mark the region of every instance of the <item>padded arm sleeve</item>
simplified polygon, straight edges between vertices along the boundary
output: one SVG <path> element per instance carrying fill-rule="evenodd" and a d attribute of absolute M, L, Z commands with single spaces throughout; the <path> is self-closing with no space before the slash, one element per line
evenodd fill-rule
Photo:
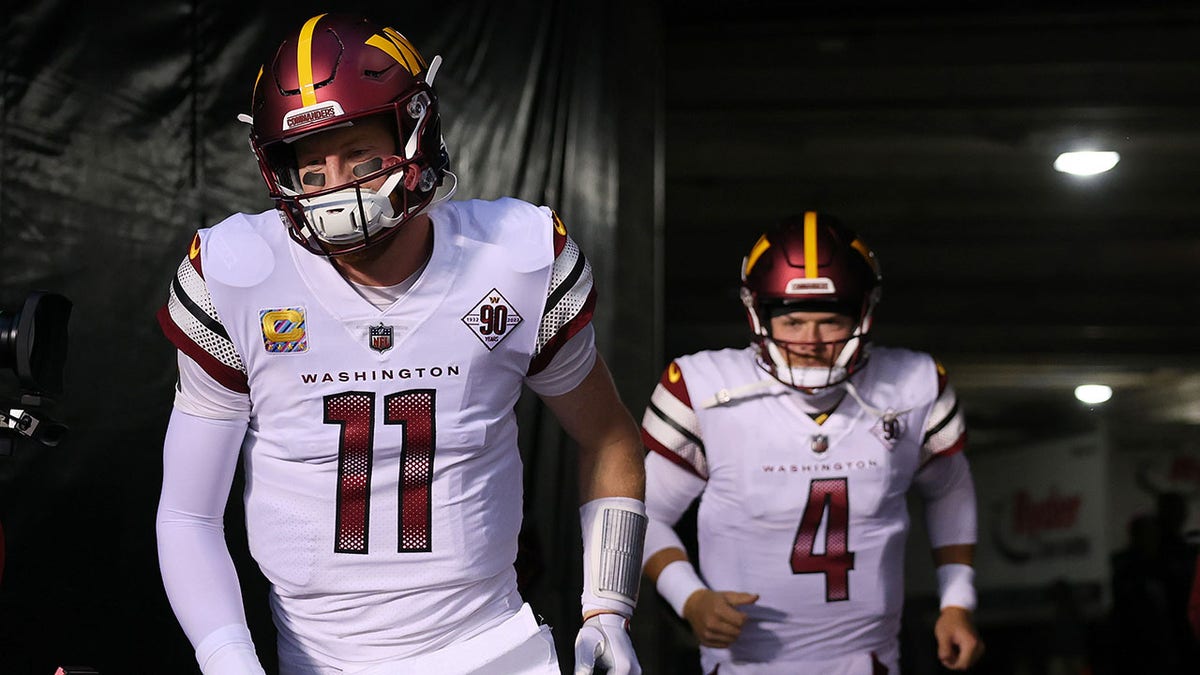
<path fill-rule="evenodd" d="M 925 517 L 931 545 L 935 548 L 956 544 L 975 544 L 977 536 L 976 496 L 968 462 L 962 452 L 946 456 L 937 456 L 917 472 L 914 482 L 925 502 Z"/>
<path fill-rule="evenodd" d="M 163 482 L 156 522 L 160 570 L 169 601 L 182 628 L 197 652 L 197 659 L 203 673 L 221 672 L 208 666 L 230 651 L 245 651 L 249 635 L 242 602 L 240 584 L 224 538 L 223 521 L 225 508 L 247 426 L 244 420 L 219 420 L 202 418 L 176 410 L 172 413 L 164 444 Z"/>
<path fill-rule="evenodd" d="M 583 561 L 584 581 L 581 602 L 584 615 L 594 610 L 611 610 L 630 618 L 637 603 L 646 520 L 644 505 L 640 500 L 622 497 L 595 498 L 580 507 L 584 557 Z"/>

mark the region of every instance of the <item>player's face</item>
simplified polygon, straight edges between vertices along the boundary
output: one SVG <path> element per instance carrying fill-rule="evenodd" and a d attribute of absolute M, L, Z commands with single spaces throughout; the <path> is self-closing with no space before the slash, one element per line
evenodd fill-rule
<path fill-rule="evenodd" d="M 301 182 L 305 194 L 345 184 L 383 168 L 393 166 L 401 161 L 396 154 L 396 144 L 388 123 L 379 117 L 356 121 L 353 126 L 336 128 L 299 139 L 294 144 Z M 385 175 L 362 186 L 377 191 L 386 179 Z"/>
<path fill-rule="evenodd" d="M 791 367 L 829 367 L 852 334 L 855 321 L 850 317 L 842 314 L 819 312 L 798 311 L 773 317 L 771 321 L 771 335 L 787 357 Z"/>

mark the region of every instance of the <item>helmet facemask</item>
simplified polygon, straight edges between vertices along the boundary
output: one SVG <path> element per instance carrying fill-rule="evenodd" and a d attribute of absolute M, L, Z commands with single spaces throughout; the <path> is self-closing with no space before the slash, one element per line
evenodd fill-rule
<path fill-rule="evenodd" d="M 864 317 L 858 312 L 842 311 L 842 308 L 823 307 L 816 303 L 795 305 L 778 302 L 769 302 L 755 307 L 752 299 L 747 307 L 758 353 L 759 365 L 782 383 L 808 393 L 840 384 L 864 366 L 869 352 L 869 315 Z M 773 335 L 771 317 L 798 311 L 838 313 L 851 318 L 853 324 L 849 335 L 843 338 L 812 341 L 787 340 Z M 808 351 L 803 347 L 813 347 L 817 354 L 831 350 L 833 356 L 828 365 L 792 365 L 793 361 Z M 743 299 L 753 294 L 743 288 Z"/>

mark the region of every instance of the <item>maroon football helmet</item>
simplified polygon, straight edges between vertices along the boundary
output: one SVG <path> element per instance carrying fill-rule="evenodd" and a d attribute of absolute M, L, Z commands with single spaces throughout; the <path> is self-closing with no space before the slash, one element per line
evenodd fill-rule
<path fill-rule="evenodd" d="M 803 216 L 788 218 L 766 230 L 743 260 L 741 295 L 759 351 L 760 365 L 784 384 L 808 391 L 840 383 L 863 366 L 867 358 L 867 343 L 874 309 L 880 299 L 882 277 L 874 252 L 855 233 L 827 214 L 806 211 Z M 792 367 L 770 331 L 771 316 L 790 311 L 827 312 L 849 315 L 855 322 L 854 329 L 829 368 Z"/>
<path fill-rule="evenodd" d="M 429 64 L 400 32 L 354 16 L 323 14 L 310 18 L 300 29 L 285 39 L 270 62 L 260 69 L 253 93 L 250 142 L 258 160 L 272 200 L 286 217 L 292 237 L 315 254 L 334 255 L 360 250 L 386 239 L 430 204 L 450 162 L 441 134 L 437 97 L 432 84 L 441 57 Z M 310 134 L 348 125 L 372 116 L 383 116 L 394 129 L 399 164 L 380 167 L 343 184 L 305 194 L 291 142 Z M 384 177 L 389 178 L 377 193 L 363 186 Z"/>

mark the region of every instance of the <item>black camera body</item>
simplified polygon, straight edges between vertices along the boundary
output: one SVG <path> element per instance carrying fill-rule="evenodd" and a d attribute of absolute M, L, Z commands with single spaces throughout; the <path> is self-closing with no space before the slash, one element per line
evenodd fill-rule
<path fill-rule="evenodd" d="M 68 325 L 72 304 L 64 295 L 36 290 L 28 295 L 19 311 L 12 312 L 0 310 L 0 368 L 10 369 L 16 375 L 18 392 L 0 391 L 0 455 L 11 454 L 14 441 L 22 436 L 48 446 L 57 446 L 68 427 L 52 417 L 53 397 L 62 393 L 68 344 Z"/>

